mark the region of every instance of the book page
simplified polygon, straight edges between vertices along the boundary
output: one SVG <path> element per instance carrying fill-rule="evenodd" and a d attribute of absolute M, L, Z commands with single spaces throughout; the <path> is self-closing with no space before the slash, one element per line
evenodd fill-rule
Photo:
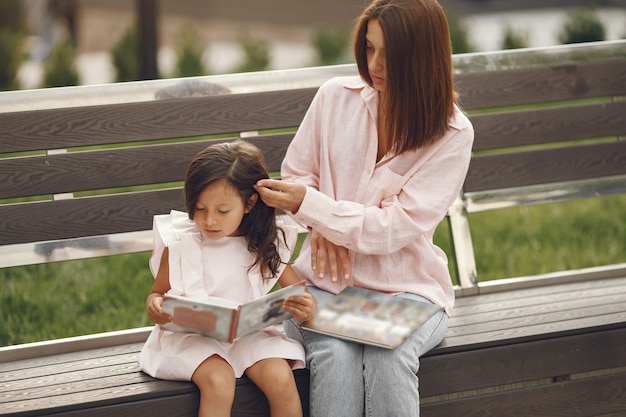
<path fill-rule="evenodd" d="M 419 301 L 354 287 L 347 287 L 320 309 L 316 317 L 311 322 L 303 323 L 303 327 L 310 330 L 361 343 L 392 349 L 398 346 L 414 331 L 441 309 L 439 306 Z"/>
<path fill-rule="evenodd" d="M 303 284 L 295 284 L 272 292 L 256 300 L 246 303 L 240 307 L 239 322 L 236 334 L 237 338 L 253 332 L 281 322 L 291 317 L 290 313 L 282 309 L 282 304 L 284 300 L 292 296 L 299 296 L 304 294 L 305 288 Z"/>
<path fill-rule="evenodd" d="M 176 332 L 191 333 L 196 333 L 222 341 L 228 342 L 231 330 L 232 322 L 236 317 L 237 307 L 236 303 L 230 302 L 225 302 L 225 300 L 210 300 L 206 302 L 196 301 L 183 297 L 166 294 L 164 296 L 163 311 L 173 317 L 173 322 L 161 326 L 163 329 Z"/>

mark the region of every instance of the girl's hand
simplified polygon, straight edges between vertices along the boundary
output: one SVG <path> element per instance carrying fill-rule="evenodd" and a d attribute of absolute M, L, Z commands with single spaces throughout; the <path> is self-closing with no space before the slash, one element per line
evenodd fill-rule
<path fill-rule="evenodd" d="M 162 312 L 163 295 L 157 292 L 153 292 L 148 295 L 146 302 L 146 309 L 150 319 L 157 324 L 165 324 L 172 321 L 172 317 Z"/>
<path fill-rule="evenodd" d="M 315 299 L 309 291 L 305 289 L 305 294 L 302 296 L 293 296 L 283 302 L 282 308 L 292 314 L 294 318 L 302 322 L 310 320 L 314 317 L 317 312 L 317 303 Z"/>
<path fill-rule="evenodd" d="M 261 198 L 268 206 L 289 211 L 294 214 L 298 211 L 306 193 L 306 185 L 293 182 L 269 179 L 265 179 L 258 182 L 255 187 Z"/>
<path fill-rule="evenodd" d="M 344 280 L 349 280 L 351 272 L 349 253 L 347 248 L 333 244 L 313 228 L 310 232 L 311 252 L 311 268 L 317 272 L 318 278 L 323 279 L 325 272 L 327 263 L 330 271 L 331 282 L 336 282 L 339 274 L 338 272 L 341 268 Z"/>

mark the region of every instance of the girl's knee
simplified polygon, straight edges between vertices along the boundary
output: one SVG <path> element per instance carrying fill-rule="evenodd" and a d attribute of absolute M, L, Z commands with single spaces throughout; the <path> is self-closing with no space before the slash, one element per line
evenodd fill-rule
<path fill-rule="evenodd" d="M 287 361 L 282 359 L 271 359 L 258 362 L 251 367 L 246 372 L 247 374 L 268 397 L 274 394 L 280 395 L 289 392 L 297 392 L 297 388 L 291 367 Z"/>
<path fill-rule="evenodd" d="M 214 356 L 201 363 L 192 376 L 192 380 L 198 387 L 202 394 L 210 393 L 211 395 L 226 396 L 234 396 L 236 380 L 232 367 L 221 358 Z"/>

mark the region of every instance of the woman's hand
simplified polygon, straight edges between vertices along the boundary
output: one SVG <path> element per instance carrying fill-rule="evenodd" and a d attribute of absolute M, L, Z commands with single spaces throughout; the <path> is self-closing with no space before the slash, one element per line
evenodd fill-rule
<path fill-rule="evenodd" d="M 311 266 L 313 270 L 317 272 L 318 278 L 323 279 L 326 269 L 327 264 L 330 271 L 330 277 L 332 282 L 337 282 L 340 269 L 343 273 L 343 280 L 350 280 L 351 269 L 348 249 L 342 246 L 335 245 L 329 241 L 316 230 L 312 229 L 310 232 L 311 252 Z"/>
<path fill-rule="evenodd" d="M 162 294 L 155 292 L 151 292 L 148 296 L 146 300 L 146 309 L 150 319 L 157 324 L 164 324 L 168 323 L 172 321 L 172 317 L 166 314 L 162 310 L 163 298 Z"/>
<path fill-rule="evenodd" d="M 268 206 L 285 210 L 295 213 L 298 211 L 306 193 L 306 187 L 302 184 L 292 182 L 269 179 L 265 179 L 257 182 L 255 187 L 261 198 Z"/>
<path fill-rule="evenodd" d="M 302 322 L 311 320 L 317 314 L 317 302 L 311 293 L 306 289 L 303 296 L 293 296 L 284 301 L 282 305 L 283 309 L 291 313 L 294 318 Z"/>

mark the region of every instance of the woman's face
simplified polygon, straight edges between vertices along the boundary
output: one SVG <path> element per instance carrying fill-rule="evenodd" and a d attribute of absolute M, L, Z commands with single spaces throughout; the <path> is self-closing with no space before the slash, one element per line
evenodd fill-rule
<path fill-rule="evenodd" d="M 386 54 L 384 38 L 382 29 L 377 19 L 372 19 L 367 22 L 366 41 L 366 54 L 369 74 L 373 84 L 373 87 L 381 93 L 384 93 L 386 89 Z"/>

